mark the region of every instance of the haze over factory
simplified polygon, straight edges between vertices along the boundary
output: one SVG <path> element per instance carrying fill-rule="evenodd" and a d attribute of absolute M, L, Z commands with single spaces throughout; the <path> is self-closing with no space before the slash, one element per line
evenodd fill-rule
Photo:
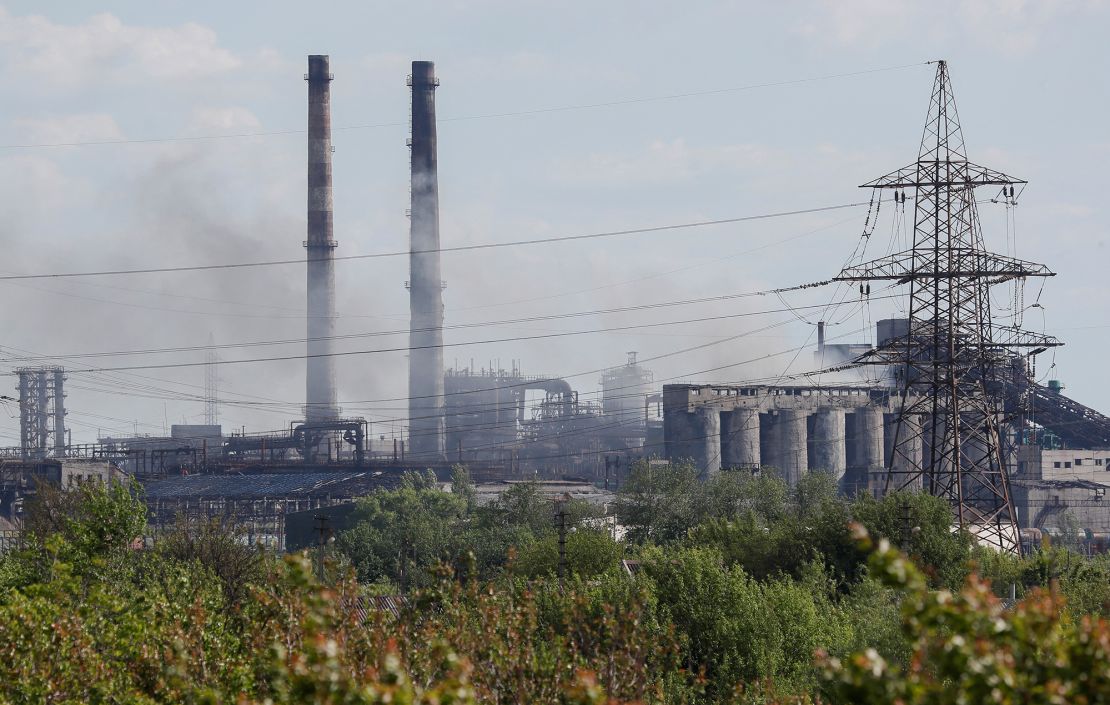
<path fill-rule="evenodd" d="M 808 473 L 830 473 L 843 493 L 880 495 L 904 488 L 947 496 L 962 526 L 1003 551 L 1060 528 L 1066 518 L 1107 544 L 1110 515 L 1104 506 L 1110 420 L 1099 411 L 1106 381 L 1059 368 L 1066 344 L 1092 354 L 1084 317 L 1052 311 L 1053 289 L 1078 277 L 1070 260 L 1030 235 L 1020 206 L 1038 199 L 1029 161 L 980 148 L 1024 99 L 1017 94 L 987 105 L 963 85 L 981 86 L 980 68 L 933 60 L 735 82 L 726 85 L 521 103 L 503 91 L 486 110 L 472 69 L 421 52 L 376 63 L 315 52 L 291 61 L 257 58 L 259 72 L 281 74 L 280 96 L 270 100 L 299 104 L 302 123 L 278 130 L 239 113 L 198 114 L 200 128 L 165 137 L 115 129 L 51 141 L 44 136 L 3 149 L 24 157 L 30 173 L 44 165 L 34 154 L 161 150 L 144 177 L 125 179 L 89 218 L 88 240 L 116 241 L 96 248 L 101 260 L 18 249 L 1 281 L 15 315 L 0 344 L 10 422 L 4 428 L 0 514 L 18 526 L 22 501 L 32 491 L 30 477 L 64 484 L 124 474 L 145 485 L 152 512 L 168 521 L 179 512 L 231 512 L 276 537 L 287 514 L 347 503 L 397 481 L 403 471 L 431 471 L 444 480 L 464 465 L 478 481 L 570 483 L 584 492 L 616 492 L 635 462 L 692 462 L 705 477 L 719 472 L 776 472 L 792 484 Z M 570 152 L 569 142 L 592 134 L 597 150 L 636 130 L 631 112 L 743 96 L 752 112 L 765 108 L 797 122 L 804 110 L 775 96 L 813 90 L 848 119 L 835 127 L 862 145 L 882 142 L 865 158 L 830 157 L 818 146 L 805 159 L 790 157 L 798 181 L 782 180 L 773 149 L 695 149 L 678 138 L 648 148 L 668 160 L 662 175 L 647 176 L 651 163 Z M 492 175 L 476 151 L 507 162 L 555 149 L 543 219 L 493 193 L 534 185 L 534 167 Z M 776 173 L 770 184 L 749 184 L 774 196 L 733 201 L 737 187 L 718 168 L 722 159 L 744 162 L 744 175 Z M 46 242 L 56 223 L 12 216 L 12 236 Z M 195 38 L 198 62 L 236 61 L 210 37 Z M 51 300 L 56 337 L 44 348 L 34 307 Z M 596 181 L 602 175 L 646 189 L 634 205 Z M 531 102 L 543 72 L 505 67 Z M 921 115 L 885 107 L 876 93 L 897 90 Z M 251 181 L 252 205 L 221 195 L 237 178 Z M 238 173 L 233 164 L 251 149 L 265 169 Z M 659 177 L 689 206 L 666 210 Z M 383 108 L 370 114 L 352 109 L 367 93 Z M 113 309 L 112 324 L 74 311 Z M 774 115 L 731 129 L 766 130 Z M 551 127 L 565 113 L 581 132 Z M 809 165 L 833 189 L 817 193 Z M 476 138 L 462 127 L 470 123 L 490 124 Z M 234 87 L 245 103 L 250 79 Z"/>

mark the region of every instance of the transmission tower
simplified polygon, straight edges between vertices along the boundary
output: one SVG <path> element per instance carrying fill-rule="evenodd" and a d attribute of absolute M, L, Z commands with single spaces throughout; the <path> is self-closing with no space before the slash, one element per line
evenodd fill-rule
<path fill-rule="evenodd" d="M 906 201 L 906 190 L 913 189 L 914 228 L 912 249 L 844 269 L 836 279 L 862 283 L 886 280 L 909 285 L 909 315 L 905 334 L 878 347 L 860 361 L 894 367 L 898 387 L 899 413 L 886 473 L 886 490 L 920 489 L 949 500 L 961 529 L 970 532 L 979 542 L 1007 552 L 1020 553 L 1020 538 L 1008 482 L 1010 420 L 1005 416 L 1004 390 L 1014 363 L 1060 343 L 1051 337 L 1019 330 L 1016 325 L 996 323 L 990 307 L 989 287 L 1005 282 L 1020 284 L 1028 277 L 1054 276 L 1045 266 L 985 251 L 976 203 L 977 187 L 999 187 L 1002 198 L 1014 203 L 1015 188 L 1024 181 L 968 161 L 945 60 L 939 62 L 918 161 L 861 187 L 894 190 L 896 202 Z"/>
<path fill-rule="evenodd" d="M 205 367 L 204 424 L 214 426 L 218 424 L 218 373 L 217 369 L 218 357 L 213 347 L 214 343 L 211 333 L 209 339 L 209 349 L 206 354 Z"/>

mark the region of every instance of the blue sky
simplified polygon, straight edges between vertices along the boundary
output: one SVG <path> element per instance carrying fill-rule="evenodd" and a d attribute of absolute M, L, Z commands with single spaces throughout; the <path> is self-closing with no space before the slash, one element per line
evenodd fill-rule
<path fill-rule="evenodd" d="M 1053 371 L 1077 399 L 1106 411 L 1110 382 L 1101 371 L 1110 318 L 1103 280 L 1107 225 L 1103 164 L 1110 158 L 1107 2 L 978 2 L 527 2 L 194 2 L 0 3 L 0 207 L 5 272 L 47 272 L 301 257 L 304 235 L 305 55 L 326 52 L 332 59 L 336 233 L 340 255 L 402 250 L 407 247 L 407 73 L 412 59 L 434 60 L 443 85 L 439 92 L 442 235 L 445 246 L 652 226 L 867 201 L 856 185 L 913 160 L 933 79 L 928 59 L 948 59 L 971 158 L 1031 181 L 1007 229 L 1003 207 L 983 205 L 983 225 L 992 248 L 1046 263 L 1056 271 L 1025 324 L 1063 338 Z M 765 221 L 562 244 L 445 254 L 447 323 L 482 322 L 759 290 L 827 279 L 857 246 L 866 208 Z M 0 284 L 0 347 L 54 355 L 202 344 L 211 331 L 218 343 L 303 338 L 303 266 L 253 270 Z M 470 341 L 783 309 L 775 296 L 698 306 L 447 331 L 446 362 L 481 367 L 520 359 L 525 373 L 569 375 L 585 396 L 597 389 L 597 369 L 620 363 L 629 349 L 649 358 L 740 334 L 745 337 L 649 362 L 658 379 L 741 381 L 808 369 L 811 355 L 781 354 L 810 340 L 815 316 L 772 314 L 650 329 L 482 345 Z M 199 422 L 202 369 L 71 375 L 69 398 L 75 441 L 106 433 L 160 433 L 165 423 Z M 340 331 L 355 334 L 403 330 L 407 320 L 403 257 L 338 263 Z M 225 425 L 261 429 L 284 427 L 303 400 L 303 365 L 294 361 L 224 367 Z M 346 412 L 370 416 L 384 434 L 404 416 L 405 356 L 390 353 L 343 357 L 339 395 Z M 867 323 L 892 313 L 889 301 L 860 305 L 850 298 L 828 316 L 839 323 L 829 334 L 863 340 Z M 288 131 L 286 135 L 72 147 L 17 147 L 26 145 Z M 67 360 L 67 366 L 200 361 L 195 353 Z M 718 93 L 509 117 L 475 117 L 712 91 Z M 226 350 L 225 358 L 297 355 L 302 345 Z M 404 335 L 344 341 L 342 350 L 404 346 Z M 824 304 L 838 292 L 821 288 L 786 296 L 790 305 Z M 884 252 L 894 226 L 883 213 L 868 252 Z M 15 443 L 17 420 L 0 413 L 0 445 Z M 858 72 L 870 73 L 741 90 L 721 90 Z"/>

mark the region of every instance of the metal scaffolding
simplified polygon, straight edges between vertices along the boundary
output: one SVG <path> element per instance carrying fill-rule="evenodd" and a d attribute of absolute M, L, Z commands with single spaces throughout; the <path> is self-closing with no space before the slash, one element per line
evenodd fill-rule
<path fill-rule="evenodd" d="M 210 333 L 208 343 L 210 348 L 206 354 L 205 367 L 204 418 L 204 424 L 211 426 L 218 426 L 218 364 L 219 360 L 214 348 L 214 339 Z"/>
<path fill-rule="evenodd" d="M 20 440 L 21 456 L 22 460 L 44 459 L 51 455 L 55 457 L 64 457 L 66 452 L 64 370 L 59 367 L 17 368 L 20 414 Z"/>

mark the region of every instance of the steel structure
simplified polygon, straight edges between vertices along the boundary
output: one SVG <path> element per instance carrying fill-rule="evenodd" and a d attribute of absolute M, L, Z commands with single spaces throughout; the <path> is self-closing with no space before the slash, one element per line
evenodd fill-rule
<path fill-rule="evenodd" d="M 51 455 L 62 458 L 66 452 L 64 372 L 60 367 L 17 368 L 20 414 L 20 455 L 23 460 L 44 459 Z"/>
<path fill-rule="evenodd" d="M 985 248 L 976 205 L 976 189 L 983 186 L 1000 188 L 1004 198 L 1013 200 L 1016 186 L 1027 182 L 968 161 L 946 63 L 939 60 L 925 128 L 917 161 L 861 187 L 895 190 L 895 200 L 904 202 L 907 189 L 914 191 L 914 230 L 911 250 L 843 269 L 837 280 L 862 283 L 883 280 L 909 285 L 909 324 L 906 331 L 863 357 L 860 361 L 894 367 L 900 398 L 893 443 L 886 459 L 886 489 L 921 489 L 950 501 L 960 528 L 974 534 L 979 541 L 1003 551 L 1021 553 L 1019 530 L 1009 487 L 1004 384 L 1006 369 L 1018 355 L 1030 357 L 1059 342 L 1052 338 L 996 324 L 990 308 L 989 287 L 1001 283 L 1054 275 L 1044 266 L 989 252 Z"/>
<path fill-rule="evenodd" d="M 218 358 L 214 349 L 214 340 L 210 333 L 209 338 L 209 346 L 213 348 L 206 353 L 205 368 L 204 421 L 205 425 L 214 426 L 218 424 L 218 373 L 217 368 Z"/>

